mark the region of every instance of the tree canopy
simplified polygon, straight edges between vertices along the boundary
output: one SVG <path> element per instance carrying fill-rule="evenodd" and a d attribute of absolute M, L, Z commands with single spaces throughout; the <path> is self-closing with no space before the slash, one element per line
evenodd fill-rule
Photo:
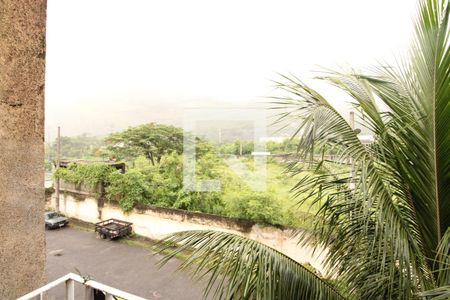
<path fill-rule="evenodd" d="M 160 161 L 163 155 L 173 153 L 181 154 L 183 150 L 183 130 L 175 126 L 151 123 L 134 127 L 131 127 L 121 132 L 111 134 L 105 139 L 108 145 L 107 149 L 111 157 L 118 159 L 132 160 L 142 155 L 149 159 L 152 163 L 154 165 Z"/>

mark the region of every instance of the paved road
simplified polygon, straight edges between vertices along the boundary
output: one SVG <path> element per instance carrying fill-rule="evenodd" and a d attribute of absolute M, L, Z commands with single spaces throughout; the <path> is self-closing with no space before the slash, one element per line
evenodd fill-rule
<path fill-rule="evenodd" d="M 94 280 L 148 299 L 202 299 L 201 284 L 192 281 L 187 273 L 175 272 L 179 262 L 175 259 L 160 269 L 154 264 L 159 260 L 152 253 L 145 249 L 113 241 L 97 239 L 94 233 L 75 229 L 69 227 L 55 230 L 47 230 L 47 271 L 48 281 L 54 280 L 70 272 L 77 273 L 75 269 L 79 270 L 83 276 L 90 275 Z M 64 288 L 62 286 L 53 290 L 49 295 L 49 299 L 63 299 Z M 76 299 L 81 299 L 81 288 L 76 286 L 77 295 Z M 62 256 L 54 256 L 54 250 L 62 250 Z"/>

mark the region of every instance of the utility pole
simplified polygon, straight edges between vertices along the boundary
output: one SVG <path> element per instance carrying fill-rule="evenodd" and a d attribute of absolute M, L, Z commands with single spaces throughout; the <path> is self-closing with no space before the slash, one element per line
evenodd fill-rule
<path fill-rule="evenodd" d="M 239 140 L 239 152 L 240 156 L 242 156 L 243 150 L 242 144 L 242 140 L 240 138 Z"/>
<path fill-rule="evenodd" d="M 57 147 L 56 166 L 56 172 L 60 167 L 60 153 L 61 149 L 60 136 L 60 126 L 58 126 L 57 135 Z M 56 180 L 56 210 L 59 214 L 60 210 L 60 180 L 58 177 Z"/>
<path fill-rule="evenodd" d="M 218 139 L 218 154 L 221 155 L 221 151 L 222 139 L 222 128 L 219 128 Z"/>

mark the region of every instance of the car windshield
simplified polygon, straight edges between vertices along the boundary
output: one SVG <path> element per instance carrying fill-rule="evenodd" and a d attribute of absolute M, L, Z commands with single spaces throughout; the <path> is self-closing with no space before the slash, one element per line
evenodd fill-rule
<path fill-rule="evenodd" d="M 58 217 L 58 214 L 56 213 L 49 213 L 47 214 L 46 215 L 46 219 L 52 219 Z"/>

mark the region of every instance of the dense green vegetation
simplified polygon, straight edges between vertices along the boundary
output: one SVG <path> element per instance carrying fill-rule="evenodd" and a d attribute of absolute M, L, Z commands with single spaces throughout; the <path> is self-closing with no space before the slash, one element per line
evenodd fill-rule
<path fill-rule="evenodd" d="M 92 164 L 71 164 L 66 168 L 61 168 L 55 171 L 54 176 L 56 178 L 61 178 L 68 182 L 79 184 L 86 184 L 92 187 L 96 186 L 100 183 L 107 182 L 111 173 L 116 172 L 116 169 L 105 164 L 99 163 Z"/>
<path fill-rule="evenodd" d="M 63 141 L 71 141 L 64 148 L 66 153 L 75 154 L 89 153 L 76 159 L 92 159 L 97 160 L 108 157 L 127 162 L 127 171 L 123 174 L 102 163 L 82 164 L 72 164 L 67 168 L 60 168 L 53 176 L 78 184 L 83 183 L 94 186 L 101 181 L 105 186 L 105 198 L 112 200 L 117 200 L 124 211 L 128 211 L 138 204 L 146 204 L 248 219 L 260 223 L 281 224 L 293 226 L 310 227 L 312 209 L 296 206 L 289 189 L 295 182 L 296 178 L 286 178 L 283 164 L 269 159 L 267 166 L 267 192 L 255 192 L 227 166 L 219 152 L 223 154 L 234 154 L 241 144 L 245 144 L 244 155 L 239 159 L 251 169 L 253 161 L 249 154 L 253 151 L 253 143 L 244 141 L 237 141 L 223 145 L 219 150 L 204 139 L 196 138 L 196 179 L 213 179 L 221 181 L 221 190 L 217 192 L 192 192 L 183 189 L 183 166 L 181 153 L 183 140 L 182 130 L 176 127 L 157 124 L 145 124 L 106 136 L 103 145 L 96 138 L 85 135 L 73 138 L 65 137 Z M 292 141 L 287 140 L 280 143 L 270 142 L 271 148 L 281 150 L 290 147 L 289 151 L 293 150 Z M 95 141 L 95 147 L 88 147 L 89 141 Z M 95 152 L 87 152 L 82 149 L 96 149 Z"/>
<path fill-rule="evenodd" d="M 169 207 L 209 213 L 221 213 L 223 209 L 222 196 L 218 193 L 204 193 L 185 191 L 182 189 L 183 175 L 182 171 L 181 156 L 173 152 L 173 153 L 162 156 L 159 163 L 155 165 L 145 157 L 138 157 L 134 162 L 135 167 L 123 174 L 116 172 L 110 176 L 106 190 L 108 198 L 114 198 L 118 199 L 121 206 L 124 210 L 128 210 L 137 204 L 150 204 L 165 207 Z M 198 162 L 200 169 L 209 163 L 208 159 L 200 159 Z M 214 171 L 209 168 L 207 176 L 214 176 Z"/>
<path fill-rule="evenodd" d="M 253 141 L 240 140 L 236 140 L 236 141 L 224 144 L 220 146 L 220 152 L 225 154 L 242 155 L 250 155 L 254 150 L 255 146 Z M 297 152 L 298 138 L 291 139 L 287 138 L 280 142 L 272 141 L 267 141 L 265 144 L 266 151 L 271 152 L 271 154 L 280 154 L 293 153 Z"/>
<path fill-rule="evenodd" d="M 259 223 L 282 224 L 296 226 L 309 226 L 311 213 L 303 211 L 296 206 L 290 195 L 289 188 L 284 184 L 285 180 L 279 172 L 283 171 L 283 167 L 274 162 L 268 164 L 268 190 L 264 192 L 254 192 L 236 175 L 228 168 L 218 156 L 211 154 L 205 155 L 197 160 L 197 168 L 198 178 L 205 179 L 220 179 L 223 189 L 219 192 L 195 192 L 183 190 L 182 157 L 174 152 L 162 156 L 158 164 L 154 164 L 144 156 L 140 156 L 133 161 L 134 168 L 130 168 L 123 174 L 113 168 L 101 163 L 85 164 L 71 164 L 66 168 L 60 168 L 53 176 L 78 184 L 82 183 L 94 186 L 101 182 L 105 185 L 106 199 L 117 200 L 124 211 L 128 211 L 138 204 L 149 204 L 164 207 L 168 207 L 215 214 L 252 220 Z"/>

